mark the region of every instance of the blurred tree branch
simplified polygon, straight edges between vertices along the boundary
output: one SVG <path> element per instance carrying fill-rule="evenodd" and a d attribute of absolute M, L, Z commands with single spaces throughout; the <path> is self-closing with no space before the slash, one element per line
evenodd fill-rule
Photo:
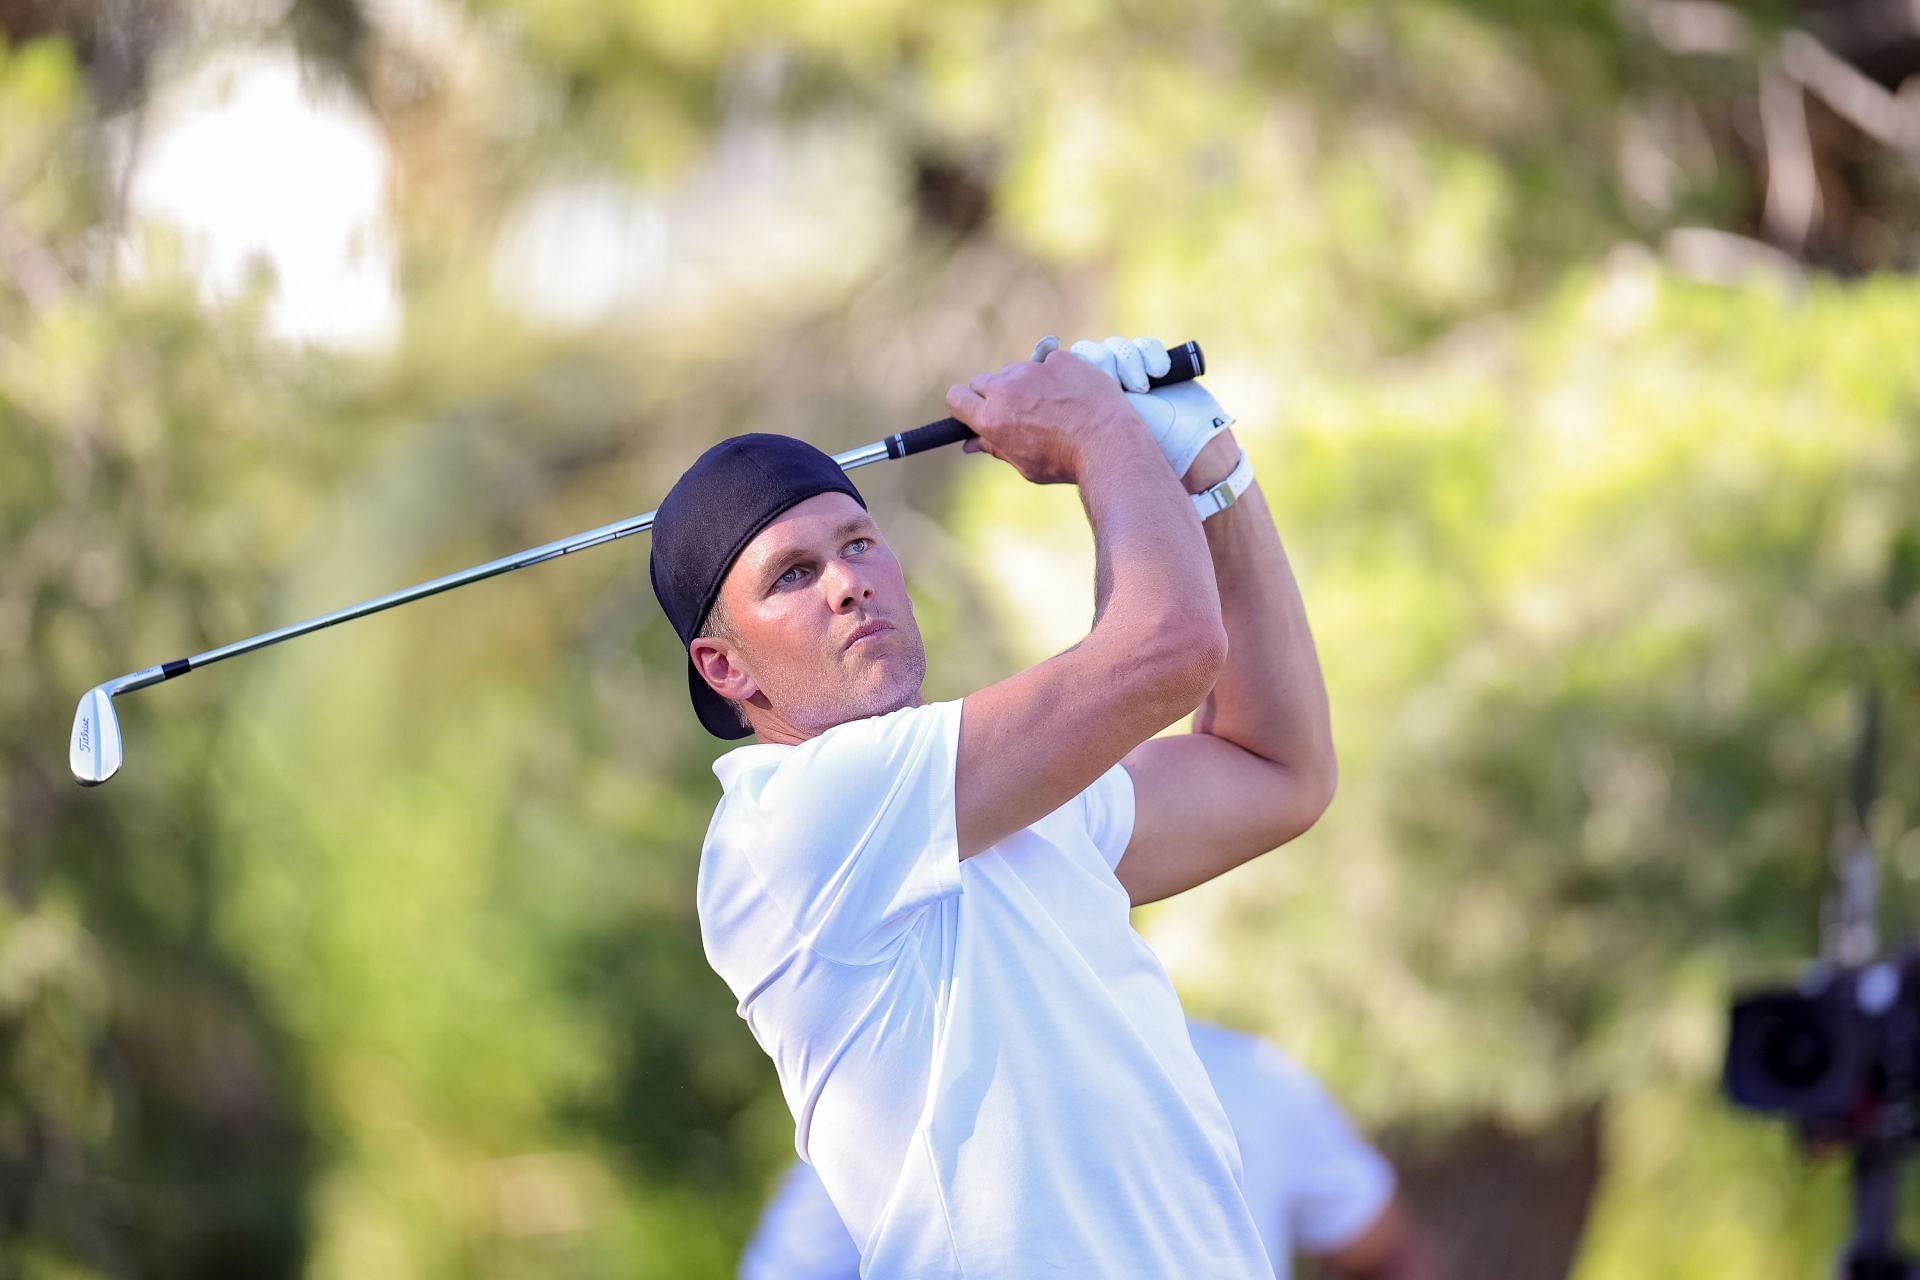
<path fill-rule="evenodd" d="M 1819 97 L 1827 106 L 1870 137 L 1894 150 L 1910 163 L 1920 162 L 1920 79 L 1904 78 L 1900 92 L 1891 92 L 1814 37 L 1804 32 L 1791 32 L 1783 40 L 1779 65 L 1797 84 Z"/>

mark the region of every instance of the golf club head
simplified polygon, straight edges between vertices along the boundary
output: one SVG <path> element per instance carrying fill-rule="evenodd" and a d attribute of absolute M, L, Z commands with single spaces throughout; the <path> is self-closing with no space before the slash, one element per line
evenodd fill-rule
<path fill-rule="evenodd" d="M 103 685 L 90 690 L 79 702 L 70 739 L 70 768 L 76 781 L 85 786 L 99 785 L 114 775 L 123 759 L 121 735 L 110 689 Z"/>

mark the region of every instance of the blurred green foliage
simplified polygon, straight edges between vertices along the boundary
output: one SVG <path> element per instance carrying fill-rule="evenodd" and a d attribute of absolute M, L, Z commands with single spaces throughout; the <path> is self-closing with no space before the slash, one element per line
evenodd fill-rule
<path fill-rule="evenodd" d="M 1874 823 L 1890 922 L 1920 907 L 1920 507 L 1920 287 L 1898 274 L 1841 282 L 1759 253 L 1744 284 L 1705 283 L 1662 235 L 1677 226 L 1752 232 L 1757 196 L 1731 146 L 1778 16 L 1749 20 L 1753 50 L 1717 61 L 1673 56 L 1615 4 L 792 5 L 489 1 L 439 11 L 433 40 L 341 0 L 265 19 L 92 26 L 0 48 L 0 1273 L 30 1276 L 725 1275 L 792 1137 L 771 1072 L 703 958 L 691 901 L 718 750 L 686 715 L 681 654 L 650 598 L 637 540 L 322 635 L 123 701 L 128 765 L 105 790 L 75 789 L 58 756 L 75 697 L 98 680 L 643 509 L 707 442 L 757 426 L 844 447 L 936 415 L 946 382 L 1021 354 L 1041 331 L 1201 338 L 1301 573 L 1334 700 L 1344 785 L 1334 812 L 1304 841 L 1142 919 L 1196 1010 L 1276 1035 L 1372 1123 L 1433 1135 L 1490 1115 L 1526 1130 L 1602 1105 L 1607 1158 L 1580 1276 L 1808 1275 L 1839 1242 L 1843 1187 L 1713 1096 L 1727 992 L 1809 957 L 1860 686 L 1886 695 L 1888 784 Z M 100 69 L 110 53 L 162 86 L 214 51 L 293 42 L 314 78 L 349 83 L 391 147 L 402 328 L 389 347 L 345 353 L 274 336 L 272 270 L 213 298 L 192 237 L 127 209 L 143 101 Z M 1090 613 L 1089 552 L 1076 501 L 956 454 L 861 474 L 914 576 L 938 697 L 956 696 L 1076 638 Z M 615 182 L 675 212 L 658 289 L 586 322 L 548 317 L 504 285 L 499 253 L 538 192 L 572 181 Z M 1624 150 L 1654 136 L 1661 198 L 1622 177 Z"/>

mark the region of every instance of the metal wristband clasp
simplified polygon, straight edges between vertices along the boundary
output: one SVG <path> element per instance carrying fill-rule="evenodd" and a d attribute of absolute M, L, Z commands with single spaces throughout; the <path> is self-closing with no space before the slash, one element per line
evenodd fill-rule
<path fill-rule="evenodd" d="M 1250 487 L 1254 478 L 1253 466 L 1243 448 L 1235 467 L 1223 480 L 1191 497 L 1200 518 L 1204 521 L 1230 508 Z"/>

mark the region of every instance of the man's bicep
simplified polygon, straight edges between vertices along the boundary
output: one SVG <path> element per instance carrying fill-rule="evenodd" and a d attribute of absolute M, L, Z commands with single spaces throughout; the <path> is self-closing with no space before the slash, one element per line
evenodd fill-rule
<path fill-rule="evenodd" d="M 1131 751 L 1123 761 L 1133 780 L 1135 800 L 1133 834 L 1115 872 L 1135 906 L 1169 897 L 1213 878 L 1305 831 L 1319 812 L 1309 786 L 1290 771 L 1209 734 L 1191 733 L 1150 739 Z"/>

